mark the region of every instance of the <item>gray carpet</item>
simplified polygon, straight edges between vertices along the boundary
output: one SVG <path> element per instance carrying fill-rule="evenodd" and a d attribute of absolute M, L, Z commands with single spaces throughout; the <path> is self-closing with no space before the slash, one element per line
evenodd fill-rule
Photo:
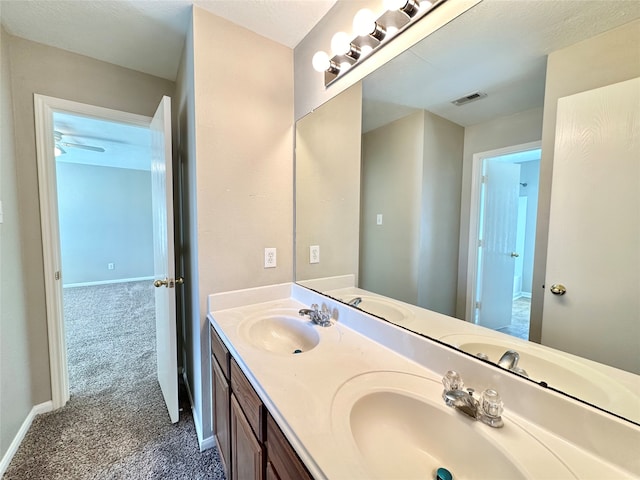
<path fill-rule="evenodd" d="M 529 340 L 530 319 L 531 299 L 526 297 L 519 297 L 513 301 L 512 310 L 512 318 L 511 323 L 509 326 L 498 329 L 498 331 L 526 340 Z"/>
<path fill-rule="evenodd" d="M 63 409 L 37 416 L 3 478 L 8 479 L 225 479 L 217 450 L 213 449 L 200 453 L 190 407 L 182 387 L 180 421 L 171 425 L 156 377 L 154 291 L 150 281 L 97 286 L 64 289 L 64 305 L 71 399 Z"/>

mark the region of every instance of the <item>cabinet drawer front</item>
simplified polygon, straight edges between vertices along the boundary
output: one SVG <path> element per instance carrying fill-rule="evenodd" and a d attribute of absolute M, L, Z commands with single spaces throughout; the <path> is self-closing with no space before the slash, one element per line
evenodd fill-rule
<path fill-rule="evenodd" d="M 209 325 L 210 335 L 211 352 L 218 362 L 223 373 L 226 379 L 229 380 L 230 373 L 229 368 L 230 355 L 228 350 L 220 338 L 212 325 Z"/>
<path fill-rule="evenodd" d="M 264 442 L 265 436 L 265 428 L 264 407 L 255 391 L 234 359 L 232 357 L 231 362 L 231 388 L 255 435 L 260 442 Z"/>
<path fill-rule="evenodd" d="M 275 471 L 279 480 L 312 480 L 313 478 L 295 452 L 284 435 L 271 416 L 267 414 L 267 456 Z"/>

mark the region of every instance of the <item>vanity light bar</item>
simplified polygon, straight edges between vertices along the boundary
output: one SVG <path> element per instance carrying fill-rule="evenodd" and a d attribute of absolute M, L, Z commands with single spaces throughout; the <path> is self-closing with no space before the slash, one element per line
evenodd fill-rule
<path fill-rule="evenodd" d="M 315 70 L 324 74 L 324 83 L 326 88 L 340 77 L 344 76 L 347 72 L 373 54 L 375 50 L 385 45 L 394 38 L 448 0 L 384 0 L 385 12 L 377 17 L 374 13 L 367 9 L 363 9 L 357 12 L 354 18 L 353 27 L 355 37 L 349 40 L 350 36 L 343 32 L 339 32 L 334 35 L 331 42 L 331 49 L 332 57 L 324 51 L 317 51 L 312 60 L 312 65 Z"/>

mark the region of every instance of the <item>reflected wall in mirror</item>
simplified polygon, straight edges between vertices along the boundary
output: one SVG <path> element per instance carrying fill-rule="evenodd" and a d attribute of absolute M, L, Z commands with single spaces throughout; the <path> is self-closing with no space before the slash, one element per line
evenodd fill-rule
<path fill-rule="evenodd" d="M 640 148 L 638 120 L 637 88 L 625 82 L 640 75 L 640 2 L 593 1 L 509 2 L 485 0 L 298 122 L 296 160 L 296 281 L 346 302 L 360 298 L 359 308 L 473 354 L 482 353 L 497 364 L 505 350 L 517 349 L 521 360 L 512 369 L 633 421 L 640 422 L 640 283 L 639 168 Z M 561 117 L 574 118 L 581 105 L 602 105 L 623 118 L 609 130 L 599 130 L 607 138 L 616 127 L 630 135 L 617 146 L 595 146 L 593 139 L 564 148 L 572 152 L 600 151 L 593 162 L 610 162 L 596 174 L 578 158 L 565 160 L 559 146 L 569 136 Z M 589 208 L 554 230 L 553 218 L 556 202 L 579 210 L 587 198 L 611 198 L 616 206 L 611 210 Z M 548 235 L 554 242 L 580 254 L 572 260 L 575 273 L 560 273 L 547 266 Z M 602 229 L 598 214 L 610 221 L 597 241 L 617 240 L 609 249 L 623 253 L 614 257 L 589 245 L 587 231 Z M 578 278 L 595 280 L 588 286 L 607 293 L 579 293 Z M 555 164 L 570 164 L 568 180 L 557 179 Z M 567 295 L 552 295 L 550 285 L 567 283 Z M 607 153 L 617 147 L 628 162 L 613 162 Z M 451 102 L 477 92 L 479 99 L 457 106 Z M 320 247 L 319 263 L 311 263 L 311 245 Z M 496 280 L 501 261 L 508 279 Z M 627 93 L 627 113 L 617 107 Z M 362 98 L 357 118 L 349 108 L 359 108 L 354 97 Z M 545 271 L 554 276 L 544 290 Z M 504 177 L 504 185 L 496 187 L 495 177 Z M 491 254 L 497 258 L 497 270 L 490 265 Z M 599 100 L 581 98 L 582 93 L 595 95 Z M 627 271 L 604 270 L 604 264 Z M 577 303 L 584 307 L 578 314 L 572 309 Z M 582 125 L 582 132 L 594 130 L 592 126 Z M 615 225 L 632 225 L 623 232 Z"/>

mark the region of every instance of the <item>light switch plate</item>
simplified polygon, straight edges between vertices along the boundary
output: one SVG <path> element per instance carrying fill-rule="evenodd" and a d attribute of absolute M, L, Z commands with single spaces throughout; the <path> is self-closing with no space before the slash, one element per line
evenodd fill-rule
<path fill-rule="evenodd" d="M 383 215 L 381 214 L 377 214 L 376 220 L 376 224 L 378 225 L 382 225 L 383 223 Z"/>
<path fill-rule="evenodd" d="M 277 264 L 276 253 L 276 248 L 269 247 L 264 249 L 264 268 L 275 268 Z"/>
<path fill-rule="evenodd" d="M 320 262 L 320 249 L 319 245 L 313 245 L 309 247 L 310 251 L 309 252 L 309 263 L 311 264 L 315 264 Z"/>

